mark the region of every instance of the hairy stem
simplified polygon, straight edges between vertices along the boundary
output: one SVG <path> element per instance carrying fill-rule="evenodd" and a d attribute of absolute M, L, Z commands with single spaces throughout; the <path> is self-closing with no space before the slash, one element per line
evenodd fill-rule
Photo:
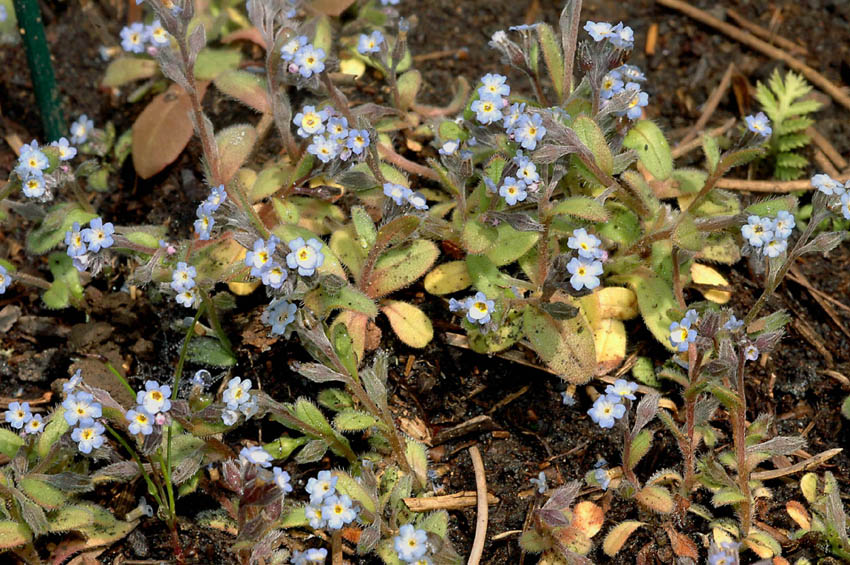
<path fill-rule="evenodd" d="M 749 483 L 750 470 L 747 463 L 746 428 L 746 417 L 747 407 L 744 378 L 745 374 L 744 367 L 746 359 L 743 349 L 738 353 L 738 364 L 736 374 L 736 383 L 740 402 L 735 413 L 733 425 L 733 439 L 735 446 L 739 488 L 744 498 L 740 506 L 742 529 L 742 536 L 746 537 L 750 530 L 752 519 L 752 504 Z"/>

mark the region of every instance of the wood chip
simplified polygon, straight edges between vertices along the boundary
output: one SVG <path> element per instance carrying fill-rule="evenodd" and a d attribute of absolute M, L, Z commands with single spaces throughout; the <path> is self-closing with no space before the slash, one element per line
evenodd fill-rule
<path fill-rule="evenodd" d="M 479 415 L 448 429 L 443 430 L 434 435 L 432 441 L 432 446 L 436 446 L 451 441 L 455 440 L 470 434 L 491 431 L 499 427 L 489 415 Z"/>
<path fill-rule="evenodd" d="M 477 502 L 477 495 L 475 491 L 464 491 L 447 495 L 431 497 L 419 498 L 414 497 L 402 499 L 406 505 L 412 512 L 425 512 L 444 509 L 447 510 L 457 510 L 470 507 L 475 506 Z M 500 499 L 491 493 L 487 493 L 487 501 L 489 505 L 499 504 Z"/>

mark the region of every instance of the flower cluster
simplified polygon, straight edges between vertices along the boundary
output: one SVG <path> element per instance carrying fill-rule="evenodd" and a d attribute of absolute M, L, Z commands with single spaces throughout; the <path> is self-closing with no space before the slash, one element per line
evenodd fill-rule
<path fill-rule="evenodd" d="M 526 113 L 526 103 L 516 103 L 510 106 L 507 98 L 510 93 L 510 87 L 506 82 L 506 77 L 498 74 L 488 73 L 481 79 L 482 85 L 477 89 L 478 99 L 473 102 L 470 107 L 479 122 L 486 125 L 500 121 L 507 134 L 524 148 L 528 150 L 534 150 L 545 135 L 547 131 L 542 122 L 542 116 L 538 113 Z"/>
<path fill-rule="evenodd" d="M 751 132 L 764 138 L 769 138 L 772 133 L 772 129 L 770 125 L 770 121 L 766 115 L 762 112 L 760 112 L 754 116 L 750 115 L 745 117 L 745 120 L 747 127 Z"/>
<path fill-rule="evenodd" d="M 400 527 L 399 533 L 393 540 L 395 549 L 400 560 L 406 563 L 430 563 L 431 561 L 426 555 L 429 549 L 427 543 L 427 532 L 421 529 L 416 529 L 413 524 L 405 524 Z"/>
<path fill-rule="evenodd" d="M 742 226 L 741 233 L 751 246 L 761 251 L 766 257 L 776 258 L 787 250 L 788 238 L 796 224 L 794 216 L 786 211 L 779 211 L 774 219 L 752 215 L 748 217 L 747 223 Z"/>
<path fill-rule="evenodd" d="M 302 35 L 291 38 L 281 48 L 281 56 L 283 60 L 288 63 L 288 71 L 293 74 L 299 74 L 305 78 L 309 78 L 315 74 L 321 73 L 325 68 L 324 62 L 326 57 L 325 50 L 318 48 L 308 42 L 307 37 Z"/>
<path fill-rule="evenodd" d="M 72 432 L 71 438 L 78 444 L 79 451 L 88 455 L 94 449 L 100 448 L 106 442 L 103 434 L 105 427 L 95 419 L 102 417 L 102 407 L 100 403 L 96 402 L 91 394 L 83 391 L 69 392 L 62 404 L 64 411 L 64 417 L 69 426 L 76 426 Z M 75 375 L 72 381 L 79 376 Z"/>
<path fill-rule="evenodd" d="M 449 306 L 451 312 L 458 312 L 462 310 L 466 310 L 466 318 L 470 323 L 484 326 L 490 322 L 495 308 L 495 304 L 494 300 L 490 300 L 483 292 L 479 291 L 473 296 L 460 301 L 453 298 L 450 299 Z"/>
<path fill-rule="evenodd" d="M 616 48 L 625 50 L 632 49 L 634 44 L 634 33 L 632 29 L 621 22 L 615 25 L 605 22 L 595 22 L 588 20 L 583 29 L 597 42 L 607 41 Z"/>
<path fill-rule="evenodd" d="M 293 122 L 297 127 L 297 134 L 304 138 L 312 138 L 306 150 L 324 163 L 329 163 L 333 158 L 338 158 L 343 161 L 348 161 L 353 155 L 361 156 L 370 143 L 370 136 L 367 130 L 350 127 L 346 117 L 335 114 L 332 107 L 328 107 L 318 110 L 313 106 L 307 105 L 293 118 Z"/>
<path fill-rule="evenodd" d="M 30 144 L 22 145 L 15 171 L 22 181 L 22 190 L 25 196 L 32 198 L 44 198 L 47 194 L 47 187 L 44 173 L 50 164 L 47 155 L 40 149 L 37 141 L 33 140 Z M 59 161 L 66 161 L 71 159 L 76 155 L 77 149 L 69 145 L 68 140 L 64 137 L 50 145 L 59 148 Z"/>
<path fill-rule="evenodd" d="M 602 428 L 612 428 L 615 422 L 624 416 L 626 411 L 625 399 L 636 400 L 634 393 L 638 389 L 638 384 L 621 379 L 617 379 L 613 385 L 608 385 L 605 390 L 605 395 L 600 395 L 596 400 L 588 413 L 592 420 Z"/>
<path fill-rule="evenodd" d="M 222 420 L 226 425 L 231 426 L 235 424 L 239 417 L 240 412 L 247 419 L 255 415 L 258 411 L 259 407 L 256 398 L 248 392 L 252 389 L 252 383 L 250 379 L 242 379 L 239 377 L 233 377 L 228 381 L 228 385 L 222 395 L 222 401 L 226 404 L 226 408 L 222 413 Z"/>
<path fill-rule="evenodd" d="M 36 434 L 41 432 L 44 428 L 43 417 L 39 414 L 33 415 L 28 402 L 16 402 L 9 403 L 8 410 L 4 413 L 5 421 L 15 429 L 19 429 L 26 434 Z"/>
<path fill-rule="evenodd" d="M 392 199 L 396 205 L 401 206 L 406 203 L 418 210 L 427 210 L 428 208 L 425 197 L 422 193 L 410 189 L 401 185 L 387 182 L 383 184 L 383 191 L 386 196 Z"/>
<path fill-rule="evenodd" d="M 82 230 L 78 222 L 74 222 L 70 230 L 66 232 L 64 241 L 67 246 L 67 255 L 73 259 L 74 266 L 81 272 L 87 268 L 92 259 L 92 254 L 96 254 L 103 249 L 109 248 L 115 243 L 112 235 L 116 232 L 111 222 L 104 223 L 101 217 L 90 220 L 89 227 Z"/>
<path fill-rule="evenodd" d="M 330 471 L 322 471 L 314 478 L 309 478 L 306 488 L 311 500 L 305 509 L 305 514 L 312 528 L 319 529 L 326 527 L 333 530 L 339 530 L 345 525 L 354 521 L 357 517 L 358 509 L 353 506 L 351 498 L 347 495 L 336 494 L 336 486 L 339 478 L 332 475 Z"/>
<path fill-rule="evenodd" d="M 194 230 L 198 235 L 200 240 L 209 240 L 215 221 L 213 215 L 227 198 L 227 194 L 223 184 L 211 189 L 209 196 L 199 205 L 196 211 L 196 219 L 194 223 Z"/>
<path fill-rule="evenodd" d="M 570 276 L 570 284 L 577 291 L 584 289 L 591 290 L 599 286 L 600 282 L 599 276 L 603 274 L 603 264 L 601 259 L 605 257 L 605 252 L 600 248 L 601 240 L 593 234 L 588 234 L 585 228 L 580 228 L 573 231 L 572 236 L 568 238 L 567 244 L 569 248 L 577 251 L 579 257 L 573 257 L 566 266 Z"/>
<path fill-rule="evenodd" d="M 135 22 L 123 28 L 120 33 L 121 45 L 124 51 L 135 53 L 144 53 L 146 44 L 148 43 L 155 48 L 167 45 L 170 41 L 170 36 L 159 20 L 154 20 L 151 24 L 146 26 L 140 22 Z"/>
<path fill-rule="evenodd" d="M 197 274 L 195 267 L 187 265 L 187 262 L 178 262 L 177 266 L 172 273 L 172 280 L 169 286 L 177 293 L 176 298 L 177 302 L 188 308 L 192 307 L 198 301 L 198 290 L 196 284 L 195 278 Z"/>

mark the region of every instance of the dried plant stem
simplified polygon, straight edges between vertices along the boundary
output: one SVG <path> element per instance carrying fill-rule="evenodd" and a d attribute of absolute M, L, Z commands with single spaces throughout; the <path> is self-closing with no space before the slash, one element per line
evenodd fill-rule
<path fill-rule="evenodd" d="M 436 181 L 440 180 L 439 175 L 431 169 L 409 160 L 399 154 L 389 145 L 378 143 L 377 146 L 383 158 L 390 163 L 412 174 Z"/>
<path fill-rule="evenodd" d="M 760 39 L 751 33 L 744 31 L 713 16 L 708 13 L 681 0 L 657 0 L 659 4 L 681 12 L 692 18 L 716 29 L 736 40 L 772 58 L 782 60 L 791 68 L 801 73 L 810 81 L 822 89 L 835 100 L 846 108 L 850 109 L 850 96 L 844 93 L 841 89 L 819 72 L 782 50 Z"/>
<path fill-rule="evenodd" d="M 731 84 L 731 80 L 735 69 L 734 63 L 730 63 L 719 84 L 711 94 L 706 102 L 702 113 L 700 116 L 677 146 L 686 144 L 697 136 L 699 131 L 703 129 L 717 108 L 721 100 L 728 90 Z"/>
<path fill-rule="evenodd" d="M 780 181 L 758 181 L 728 178 L 719 180 L 715 185 L 719 188 L 754 192 L 775 193 L 787 193 L 802 190 L 813 190 L 810 180 Z M 842 182 L 850 180 L 850 174 L 845 173 L 835 178 Z"/>
<path fill-rule="evenodd" d="M 848 162 L 837 150 L 830 142 L 827 138 L 822 135 L 817 129 L 812 126 L 806 129 L 805 133 L 811 137 L 813 142 L 830 160 L 838 169 L 843 170 L 848 167 Z"/>
<path fill-rule="evenodd" d="M 485 470 L 482 458 L 477 446 L 472 446 L 469 451 L 473 466 L 476 481 L 477 501 L 477 510 L 475 534 L 467 565 L 478 565 L 482 557 L 484 546 L 486 539 L 486 533 L 488 522 L 488 510 L 486 477 Z"/>
<path fill-rule="evenodd" d="M 342 530 L 335 530 L 332 535 L 332 549 L 331 553 L 332 557 L 332 565 L 343 565 L 342 536 Z"/>
<path fill-rule="evenodd" d="M 676 159 L 701 146 L 702 142 L 702 137 L 698 137 L 686 143 L 679 143 L 672 151 L 672 157 Z M 720 126 L 711 130 L 706 133 L 712 137 L 717 137 L 725 133 L 734 126 L 737 121 L 737 118 L 730 118 Z"/>
<path fill-rule="evenodd" d="M 752 22 L 748 19 L 730 7 L 725 10 L 727 15 L 738 23 L 742 27 L 748 30 L 756 36 L 780 47 L 804 56 L 808 55 L 808 50 L 803 46 L 797 44 L 779 35 Z"/>

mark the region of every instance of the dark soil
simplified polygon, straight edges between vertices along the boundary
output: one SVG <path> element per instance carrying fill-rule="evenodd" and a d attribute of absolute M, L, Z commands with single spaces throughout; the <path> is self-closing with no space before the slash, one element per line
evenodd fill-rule
<path fill-rule="evenodd" d="M 616 434 L 598 429 L 586 415 L 590 399 L 580 390 L 574 408 L 563 406 L 559 393 L 566 385 L 545 372 L 451 347 L 439 336 L 454 329 L 447 317 L 437 325 L 437 339 L 423 352 L 392 344 L 398 363 L 392 367 L 393 405 L 401 422 L 431 435 L 483 413 L 492 417 L 495 428 L 435 447 L 430 454 L 439 477 L 435 486 L 446 492 L 476 489 L 467 447 L 478 444 L 484 458 L 489 490 L 501 500 L 490 509 L 486 564 L 521 563 L 523 558 L 514 534 L 493 542 L 491 536 L 523 528 L 529 510 L 543 502 L 528 480 L 544 469 L 551 488 L 582 477 L 600 457 L 617 464 L 619 446 Z M 0 362 L 0 396 L 32 399 L 51 389 L 51 380 L 68 375 L 70 365 L 88 353 L 107 355 L 138 382 L 145 378 L 167 379 L 173 369 L 182 335 L 170 327 L 178 314 L 152 294 L 142 294 L 133 301 L 121 290 L 121 274 L 112 280 L 95 282 L 89 291 L 90 319 L 78 311 L 47 312 L 37 296 L 18 286 L 1 297 L 0 306 L 20 306 L 18 321 L 0 339 L 5 354 Z M 848 388 L 823 370 L 850 375 L 847 310 L 835 308 L 840 327 L 802 286 L 788 281 L 771 302 L 771 309 L 784 308 L 812 329 L 804 335 L 792 324 L 779 349 L 753 370 L 749 383 L 750 420 L 763 412 L 775 416 L 774 432 L 785 435 L 806 434 L 809 454 L 848 445 L 848 430 L 838 410 Z M 750 86 L 768 77 L 777 64 L 720 34 L 649 0 L 629 1 L 587 0 L 583 19 L 623 21 L 635 28 L 637 46 L 632 60 L 650 77 L 648 114 L 675 138 L 699 116 L 701 107 L 731 61 Z M 494 31 L 538 19 L 556 23 L 561 1 L 427 0 L 403 3 L 402 13 L 418 17 L 410 36 L 415 55 L 464 48 L 465 52 L 421 63 L 425 79 L 424 102 L 444 104 L 452 97 L 447 88 L 459 74 L 473 80 L 490 70 L 508 74 L 517 90 L 525 84 L 485 45 Z M 97 89 L 105 65 L 96 48 L 105 42 L 114 46 L 121 24 L 110 3 L 92 2 L 99 17 L 84 14 L 76 3 L 46 2 L 45 20 L 69 121 L 85 112 L 99 125 L 111 119 L 120 132 L 129 127 L 141 108 Z M 809 63 L 839 84 L 850 72 L 850 3 L 843 1 L 700 0 L 692 3 L 721 16 L 728 6 L 766 27 L 776 20 L 778 33 L 807 47 Z M 149 181 L 140 181 L 126 165 L 113 192 L 98 197 L 97 208 L 117 222 L 166 224 L 176 236 L 185 234 L 203 189 L 197 165 L 200 150 L 193 143 L 178 163 Z M 239 340 L 244 326 L 258 324 L 260 298 L 243 298 L 225 326 L 236 344 L 239 363 L 233 373 L 252 379 L 280 402 L 317 389 L 289 371 L 287 360 L 303 354 L 281 342 L 266 352 Z M 0 134 L 19 134 L 24 141 L 40 136 L 40 125 L 21 47 L 0 47 L 0 112 Z M 809 257 L 799 266 L 812 285 L 848 306 L 850 248 L 845 245 L 826 258 Z M 167 532 L 159 522 L 148 519 L 135 537 L 109 550 L 101 559 L 167 559 L 172 556 Z M 198 505 L 183 504 L 185 541 L 199 563 L 229 563 L 227 535 L 191 524 Z M 642 515 L 654 528 L 637 531 L 621 555 L 631 556 L 648 544 L 658 564 L 674 560 L 658 517 Z M 758 519 L 780 529 L 793 527 L 784 512 L 785 501 L 800 497 L 794 481 L 772 481 L 773 499 L 758 508 Z M 818 115 L 818 128 L 844 155 L 850 151 L 850 127 L 846 109 L 831 104 Z M 669 435 L 659 430 L 652 450 L 637 471 L 642 479 L 661 467 L 679 467 L 679 455 Z M 757 297 L 756 279 L 744 262 L 727 271 L 735 292 L 734 306 L 743 312 Z M 25 231 L 14 223 L 0 232 L 0 255 L 22 266 L 31 261 L 20 247 Z M 462 553 L 470 547 L 475 529 L 475 510 L 453 512 L 451 538 Z M 712 123 L 751 111 L 746 97 L 739 103 L 730 93 L 721 104 Z M 649 335 L 636 323 L 630 324 L 630 349 L 660 353 Z M 236 107 L 224 100 L 209 101 L 215 124 L 233 124 Z M 636 517 L 634 506 L 614 497 L 604 531 L 619 520 Z M 850 461 L 844 452 L 822 467 L 833 471 L 847 493 Z M 658 48 L 652 57 L 643 52 L 647 31 L 654 22 L 659 26 Z M 10 170 L 15 157 L 6 145 L 0 151 L 0 177 Z M 786 557 L 817 556 L 811 546 L 786 546 Z M 276 430 L 247 427 L 236 434 L 272 437 Z M 682 524 L 684 532 L 706 531 L 706 523 Z M 291 465 L 287 468 L 299 482 L 308 472 Z M 139 550 L 139 534 L 147 543 L 147 550 Z M 677 393 L 670 387 L 669 396 L 680 405 Z M 593 561 L 606 562 L 599 552 Z M 233 434 L 231 445 L 243 439 Z"/>

